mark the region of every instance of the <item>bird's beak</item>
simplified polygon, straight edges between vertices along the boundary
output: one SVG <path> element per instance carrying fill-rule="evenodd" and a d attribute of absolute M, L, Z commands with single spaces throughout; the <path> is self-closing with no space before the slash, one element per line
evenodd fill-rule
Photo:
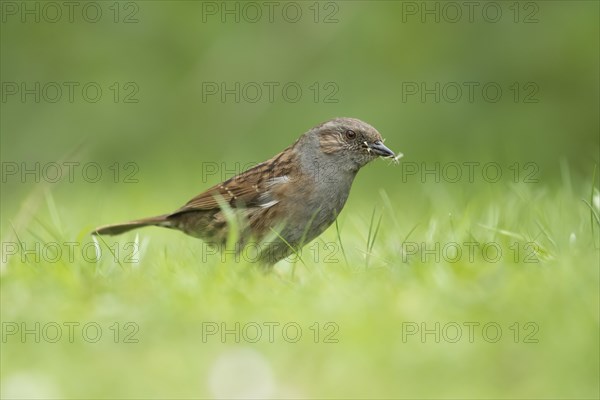
<path fill-rule="evenodd" d="M 395 153 L 390 149 L 383 144 L 383 142 L 379 140 L 375 142 L 368 145 L 368 148 L 375 154 L 382 157 L 389 158 L 393 158 L 395 157 Z"/>

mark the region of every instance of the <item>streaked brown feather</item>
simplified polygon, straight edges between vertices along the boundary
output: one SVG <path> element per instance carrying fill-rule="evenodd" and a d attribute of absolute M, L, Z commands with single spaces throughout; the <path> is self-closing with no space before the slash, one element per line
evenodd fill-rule
<path fill-rule="evenodd" d="M 224 202 L 232 208 L 247 208 L 258 207 L 265 202 L 265 195 L 282 191 L 286 191 L 283 187 L 276 191 L 273 191 L 270 185 L 270 180 L 279 176 L 290 175 L 293 167 L 292 159 L 294 156 L 291 148 L 288 148 L 271 159 L 260 164 L 248 170 L 241 174 L 231 178 L 210 188 L 192 199 L 182 207 L 171 214 L 174 215 L 191 211 L 207 211 L 221 208 L 221 204 Z"/>

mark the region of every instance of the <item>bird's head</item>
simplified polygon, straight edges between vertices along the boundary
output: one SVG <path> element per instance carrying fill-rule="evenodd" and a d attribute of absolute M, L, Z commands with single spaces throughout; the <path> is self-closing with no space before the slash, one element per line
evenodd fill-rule
<path fill-rule="evenodd" d="M 341 168 L 345 166 L 350 169 L 356 171 L 371 161 L 379 157 L 391 159 L 396 161 L 403 155 L 399 154 L 397 156 L 394 152 L 384 145 L 384 140 L 379 132 L 372 126 L 363 121 L 353 118 L 335 118 L 319 125 L 312 130 L 318 138 L 319 147 L 322 153 L 326 154 L 329 158 L 337 160 Z"/>

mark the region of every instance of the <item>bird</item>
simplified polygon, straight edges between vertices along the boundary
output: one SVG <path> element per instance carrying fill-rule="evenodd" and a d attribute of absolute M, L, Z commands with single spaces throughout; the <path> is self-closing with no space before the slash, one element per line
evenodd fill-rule
<path fill-rule="evenodd" d="M 201 193 L 173 212 L 167 214 L 98 227 L 91 233 L 95 235 L 118 235 L 137 228 L 155 226 L 175 229 L 205 241 L 214 246 L 225 246 L 233 236 L 238 250 L 252 244 L 257 255 L 255 260 L 261 264 L 270 266 L 298 251 L 322 233 L 335 221 L 345 204 L 355 177 L 361 168 L 377 158 L 387 158 L 397 163 L 402 154 L 397 154 L 384 145 L 384 139 L 374 127 L 359 119 L 342 117 L 331 119 L 315 126 L 303 134 L 291 145 L 273 157 Z M 230 236 L 234 228 L 236 235 Z"/>

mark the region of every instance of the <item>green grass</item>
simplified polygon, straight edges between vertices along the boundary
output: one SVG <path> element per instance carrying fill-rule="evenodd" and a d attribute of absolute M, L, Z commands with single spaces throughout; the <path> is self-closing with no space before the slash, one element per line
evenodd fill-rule
<path fill-rule="evenodd" d="M 589 181 L 555 187 L 523 184 L 457 185 L 414 185 L 369 196 L 353 191 L 349 204 L 333 227 L 303 249 L 300 263 L 280 262 L 270 274 L 246 262 L 233 262 L 234 256 L 207 255 L 201 241 L 167 230 L 147 229 L 100 243 L 103 255 L 99 262 L 89 262 L 76 250 L 73 263 L 64 255 L 56 262 L 21 261 L 21 251 L 3 264 L 1 288 L 3 334 L 1 372 L 3 397 L 102 398 L 176 398 L 253 396 L 258 397 L 373 398 L 598 398 L 599 254 L 598 194 Z M 41 196 L 35 219 L 6 233 L 3 242 L 14 241 L 15 233 L 26 248 L 33 248 L 33 243 L 91 242 L 88 232 L 95 222 L 85 222 L 84 207 L 65 208 L 49 193 Z M 33 330 L 40 321 L 41 343 L 35 343 L 35 335 L 7 335 L 8 323 L 24 324 Z M 97 344 L 84 340 L 80 327 L 92 321 L 103 329 Z M 44 325 L 55 322 L 62 326 L 63 337 L 54 344 L 44 340 Z M 125 263 L 126 243 L 137 242 L 139 262 Z M 239 322 L 239 344 L 233 333 L 211 335 L 210 329 L 225 327 L 235 331 Z M 108 209 L 100 206 L 99 221 L 117 220 Z M 79 322 L 71 344 L 64 322 Z M 481 243 L 470 260 L 465 243 Z M 420 336 L 422 327 L 435 331 L 439 323 L 439 343 L 434 332 Z M 269 339 L 268 323 L 276 323 L 273 340 Z M 297 342 L 292 342 L 298 326 L 303 331 Z M 53 339 L 55 330 L 47 325 L 47 338 Z M 154 207 L 143 204 L 134 216 Z M 254 344 L 257 325 L 263 332 Z M 117 242 L 118 252 L 106 250 Z M 497 326 L 503 331 L 495 342 Z M 489 254 L 479 251 L 486 243 Z M 491 250 L 503 251 L 498 259 Z M 459 261 L 454 251 L 464 251 Z M 119 333 L 115 343 L 116 321 Z"/>

